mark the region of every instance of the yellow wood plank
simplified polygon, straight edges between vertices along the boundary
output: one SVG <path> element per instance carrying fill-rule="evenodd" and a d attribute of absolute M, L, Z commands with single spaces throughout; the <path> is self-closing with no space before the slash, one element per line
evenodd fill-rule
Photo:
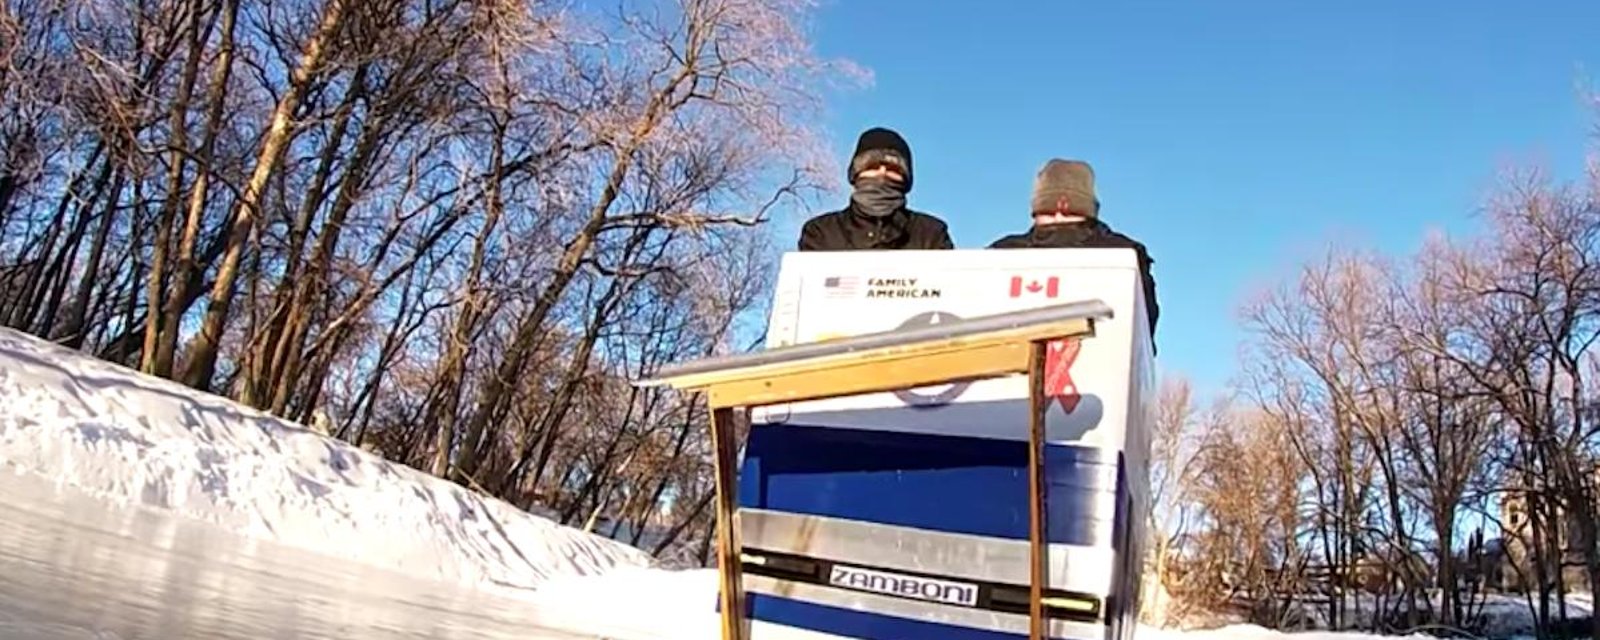
<path fill-rule="evenodd" d="M 847 365 L 868 365 L 913 359 L 920 360 L 937 355 L 984 350 L 998 345 L 1026 343 L 1047 339 L 1086 336 L 1093 332 L 1092 320 L 1080 318 L 1042 325 L 997 331 L 975 336 L 939 339 L 903 345 L 821 356 L 807 359 L 689 374 L 659 380 L 677 389 L 702 389 L 734 382 L 775 378 L 806 372 L 837 370 Z"/>
<path fill-rule="evenodd" d="M 740 555 L 741 546 L 734 517 L 736 508 L 737 448 L 735 419 L 735 410 L 730 408 L 712 410 L 711 423 L 715 481 L 716 550 L 718 561 L 722 640 L 744 640 L 748 638 Z"/>
<path fill-rule="evenodd" d="M 1028 343 L 1001 343 L 973 349 L 876 362 L 846 363 L 829 369 L 796 371 L 758 379 L 740 379 L 710 385 L 708 396 L 711 407 L 745 407 L 811 400 L 913 388 L 1027 372 L 1029 352 Z"/>
<path fill-rule="evenodd" d="M 1048 584 L 1046 486 L 1044 480 L 1044 451 L 1047 411 L 1050 399 L 1044 387 L 1047 348 L 1044 340 L 1030 345 L 1028 362 L 1030 398 L 1028 483 L 1029 489 L 1029 515 L 1030 577 L 1029 640 L 1047 640 L 1047 623 L 1044 602 L 1044 589 Z"/>

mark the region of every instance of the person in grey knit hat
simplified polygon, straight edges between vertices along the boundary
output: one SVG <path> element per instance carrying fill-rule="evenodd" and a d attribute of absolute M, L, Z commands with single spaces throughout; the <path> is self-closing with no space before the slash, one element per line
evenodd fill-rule
<path fill-rule="evenodd" d="M 1042 215 L 1049 217 L 1045 224 L 1070 221 L 1077 218 L 1097 218 L 1099 209 L 1099 202 L 1095 195 L 1094 182 L 1095 177 L 1092 167 L 1086 162 L 1069 160 L 1051 159 L 1035 177 L 1031 209 L 1037 223 Z"/>
<path fill-rule="evenodd" d="M 861 134 L 847 169 L 847 178 L 853 189 L 849 203 L 845 208 L 813 217 L 803 225 L 796 248 L 801 251 L 881 250 L 946 250 L 954 248 L 945 222 L 938 217 L 907 208 L 906 200 L 913 184 L 912 157 L 909 145 L 896 131 L 875 126 Z"/>
<path fill-rule="evenodd" d="M 1153 262 L 1143 244 L 1113 229 L 1100 218 L 1101 204 L 1096 194 L 1094 170 L 1088 163 L 1076 160 L 1051 159 L 1036 173 L 1031 200 L 1032 228 L 1026 232 L 1004 236 L 989 245 L 990 249 L 1041 248 L 1127 248 L 1135 250 L 1139 261 L 1152 340 L 1155 332 L 1159 313 L 1155 282 L 1149 271 Z"/>

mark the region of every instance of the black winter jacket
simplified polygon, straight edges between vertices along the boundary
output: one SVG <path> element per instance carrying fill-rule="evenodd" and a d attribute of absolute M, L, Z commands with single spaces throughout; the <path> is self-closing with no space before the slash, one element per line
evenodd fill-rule
<path fill-rule="evenodd" d="M 1143 244 L 1125 235 L 1115 231 L 1099 219 L 1090 219 L 1082 222 L 1037 226 L 1027 232 L 1005 236 L 988 245 L 992 249 L 1035 248 L 1130 248 L 1135 250 L 1140 267 L 1151 334 L 1153 342 L 1160 311 L 1156 293 L 1156 284 L 1150 272 L 1153 262 Z"/>
<path fill-rule="evenodd" d="M 936 216 L 904 209 L 881 219 L 857 214 L 848 208 L 820 215 L 809 220 L 803 225 L 798 242 L 798 251 L 900 250 L 949 250 L 954 248 L 946 223 Z"/>

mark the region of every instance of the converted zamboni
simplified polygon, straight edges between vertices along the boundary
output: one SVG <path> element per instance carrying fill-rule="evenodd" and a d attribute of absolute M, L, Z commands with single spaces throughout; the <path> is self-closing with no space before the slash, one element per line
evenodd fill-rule
<path fill-rule="evenodd" d="M 686 363 L 663 371 L 648 383 L 704 391 L 712 408 L 717 470 L 719 604 L 724 640 L 792 638 L 1126 640 L 1134 633 L 1149 496 L 1147 462 L 1155 393 L 1152 348 L 1134 252 L 1120 249 L 794 253 L 783 257 L 765 351 Z M 732 424 L 747 409 L 752 424 L 740 467 Z"/>

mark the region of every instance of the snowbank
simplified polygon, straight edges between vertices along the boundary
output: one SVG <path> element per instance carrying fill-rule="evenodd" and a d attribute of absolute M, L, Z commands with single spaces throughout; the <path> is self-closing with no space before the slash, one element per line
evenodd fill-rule
<path fill-rule="evenodd" d="M 1514 640 L 1534 637 L 1536 616 L 1530 605 L 1537 597 L 1529 598 L 1519 594 L 1488 594 L 1470 604 L 1469 613 L 1474 622 L 1468 627 L 1487 638 L 1497 640 Z M 1377 599 L 1369 595 L 1364 594 L 1344 597 L 1344 624 L 1358 628 L 1370 627 L 1380 609 Z M 1320 602 L 1304 602 L 1299 605 L 1297 613 L 1302 625 L 1312 628 L 1327 628 L 1326 601 Z M 1574 619 L 1586 618 L 1592 614 L 1594 600 L 1588 594 L 1567 594 L 1568 616 Z M 1431 607 L 1436 611 L 1443 608 L 1443 593 L 1433 589 L 1427 596 Z M 1556 605 L 1553 596 L 1550 604 L 1551 617 L 1556 618 Z M 1386 605 L 1391 609 L 1399 604 L 1391 599 Z"/>
<path fill-rule="evenodd" d="M 1483 602 L 1474 609 L 1484 622 L 1482 633 L 1491 638 L 1526 638 L 1530 640 L 1534 637 L 1537 618 L 1535 606 L 1539 599 L 1538 595 L 1508 594 L 1489 594 L 1483 598 Z M 1568 593 L 1565 599 L 1569 619 L 1589 618 L 1593 614 L 1593 597 L 1583 593 Z M 1550 619 L 1554 622 L 1558 616 L 1558 599 L 1552 593 L 1549 606 Z M 1442 594 L 1436 591 L 1429 595 L 1434 608 L 1442 607 Z M 1368 600 L 1361 605 L 1364 610 L 1369 610 L 1373 607 Z"/>
<path fill-rule="evenodd" d="M 1258 626 L 1238 624 L 1204 631 L 1183 631 L 1141 627 L 1137 635 L 1138 640 L 1439 640 L 1433 636 L 1418 634 L 1402 636 L 1380 636 L 1360 633 L 1315 631 L 1311 632 L 1288 633 L 1266 629 Z"/>
<path fill-rule="evenodd" d="M 0 466 L 31 473 L 116 501 L 162 507 L 249 535 L 409 573 L 457 582 L 533 588 L 552 578 L 597 574 L 619 567 L 648 567 L 650 557 L 638 549 L 556 524 L 423 473 L 222 398 L 126 369 L 18 332 L 0 329 Z"/>
<path fill-rule="evenodd" d="M 1534 637 L 1536 616 L 1529 603 L 1534 601 L 1520 594 L 1488 594 L 1470 604 L 1468 613 L 1472 621 L 1468 628 L 1489 640 L 1530 640 Z M 1378 600 L 1369 594 L 1345 596 L 1342 620 L 1346 628 L 1371 628 L 1380 608 Z M 1302 602 L 1294 608 L 1294 615 L 1285 617 L 1293 624 L 1305 629 L 1324 629 L 1329 627 L 1325 601 Z M 1226 627 L 1241 620 L 1241 614 L 1235 611 L 1226 613 L 1208 612 L 1191 613 L 1173 626 L 1185 629 L 1204 629 L 1210 627 Z M 1588 593 L 1567 594 L 1569 623 L 1582 628 L 1582 621 L 1593 613 L 1593 599 Z M 1442 592 L 1433 589 L 1427 597 L 1434 611 L 1442 609 Z M 1552 597 L 1551 618 L 1556 618 L 1556 600 Z M 1386 604 L 1391 611 L 1398 604 L 1391 599 Z"/>

